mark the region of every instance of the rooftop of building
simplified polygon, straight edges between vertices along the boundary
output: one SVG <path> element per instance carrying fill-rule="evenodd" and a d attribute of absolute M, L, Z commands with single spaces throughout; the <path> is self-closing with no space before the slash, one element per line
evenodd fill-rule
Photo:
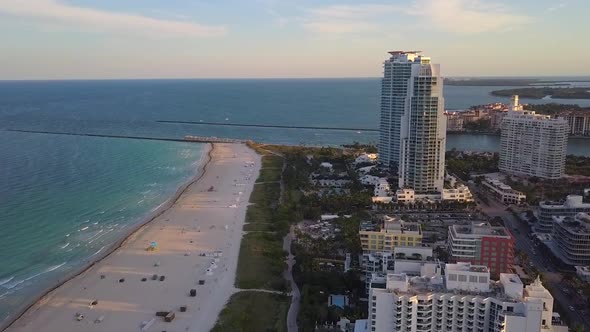
<path fill-rule="evenodd" d="M 510 186 L 497 179 L 490 178 L 486 178 L 485 182 L 486 182 L 495 188 L 496 188 L 502 191 L 502 192 L 518 194 L 524 194 L 520 192 L 515 190 Z"/>
<path fill-rule="evenodd" d="M 360 227 L 360 231 L 370 231 L 386 233 L 404 233 L 408 232 L 421 234 L 421 228 L 419 223 L 413 222 L 407 222 L 398 217 L 385 216 L 382 222 L 375 222 L 367 221 L 361 222 Z"/>
<path fill-rule="evenodd" d="M 382 284 L 378 283 L 372 284 L 372 288 L 379 288 L 400 295 L 408 295 L 412 296 L 419 295 L 428 295 L 433 293 L 444 294 L 449 294 L 463 296 L 481 296 L 482 300 L 488 297 L 492 297 L 506 301 L 519 301 L 523 300 L 524 285 L 517 274 L 500 274 L 500 280 L 493 280 L 489 279 L 489 287 L 485 290 L 469 289 L 447 288 L 443 276 L 425 277 L 411 277 L 403 273 L 395 274 L 387 274 L 387 284 Z M 476 270 L 472 271 L 490 275 L 486 266 L 471 266 L 467 272 L 471 272 L 471 268 Z M 405 284 L 407 281 L 407 290 L 402 290 L 398 288 L 391 288 L 392 286 Z M 447 271 L 456 271 L 449 268 L 457 264 L 446 264 Z"/>
<path fill-rule="evenodd" d="M 590 234 L 590 215 L 583 213 L 579 213 L 574 217 L 554 216 L 552 217 L 554 222 L 560 224 L 564 228 L 568 230 L 569 232 L 577 234 Z"/>
<path fill-rule="evenodd" d="M 486 222 L 475 222 L 470 225 L 454 225 L 450 226 L 456 234 L 461 235 L 470 235 L 474 237 L 491 236 L 506 237 L 510 237 L 510 233 L 508 231 L 505 227 L 501 227 L 491 226 L 491 224 Z"/>
<path fill-rule="evenodd" d="M 584 201 L 584 197 L 580 195 L 568 195 L 564 201 L 543 201 L 539 203 L 540 207 L 548 209 L 569 208 L 590 208 L 590 203 Z"/>
<path fill-rule="evenodd" d="M 465 272 L 489 273 L 489 269 L 487 266 L 481 265 L 473 265 L 469 263 L 467 263 L 461 262 L 463 263 L 450 264 L 446 264 L 446 271 L 449 272 L 453 271 L 458 272 L 460 271 Z"/>
<path fill-rule="evenodd" d="M 411 51 L 397 50 L 395 51 L 389 51 L 388 53 L 392 55 L 410 54 L 418 54 L 422 52 L 423 51 Z"/>

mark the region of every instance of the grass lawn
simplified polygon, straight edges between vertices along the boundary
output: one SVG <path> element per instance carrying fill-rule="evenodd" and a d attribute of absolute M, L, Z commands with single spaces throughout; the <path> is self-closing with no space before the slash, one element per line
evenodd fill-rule
<path fill-rule="evenodd" d="M 250 197 L 249 202 L 252 203 L 259 204 L 263 206 L 269 206 L 274 203 L 278 201 L 280 193 L 280 183 L 262 183 L 255 185 Z"/>
<path fill-rule="evenodd" d="M 281 177 L 282 169 L 280 168 L 263 168 L 260 170 L 260 174 L 256 181 L 257 182 L 276 182 L 280 181 Z"/>
<path fill-rule="evenodd" d="M 272 232 L 273 230 L 272 224 L 266 223 L 252 223 L 250 224 L 245 224 L 243 228 L 244 231 L 259 231 Z"/>
<path fill-rule="evenodd" d="M 245 223 L 268 223 L 272 222 L 272 211 L 269 206 L 255 205 L 251 205 L 247 208 Z"/>
<path fill-rule="evenodd" d="M 282 168 L 283 166 L 283 158 L 278 156 L 272 155 L 266 155 L 262 156 L 262 168 Z"/>
<path fill-rule="evenodd" d="M 282 248 L 282 243 L 274 233 L 258 232 L 254 232 L 245 234 L 241 242 L 236 279 L 236 287 L 244 289 L 253 288 L 257 288 L 284 291 L 286 286 L 286 282 L 281 275 L 286 266 L 284 252 Z"/>
<path fill-rule="evenodd" d="M 286 322 L 286 318 L 290 301 L 290 297 L 283 295 L 265 293 L 248 291 L 242 291 L 233 295 L 226 306 L 221 313 L 215 326 L 212 330 L 213 332 L 272 331 L 282 332 L 287 331 Z"/>

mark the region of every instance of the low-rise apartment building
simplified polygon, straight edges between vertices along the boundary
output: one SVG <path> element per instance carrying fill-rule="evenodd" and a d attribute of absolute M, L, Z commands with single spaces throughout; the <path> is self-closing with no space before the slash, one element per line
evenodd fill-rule
<path fill-rule="evenodd" d="M 359 234 L 363 253 L 388 252 L 392 252 L 396 246 L 422 246 L 422 231 L 419 223 L 407 222 L 398 217 L 385 216 L 382 222 L 377 223 L 365 222 L 361 223 Z"/>
<path fill-rule="evenodd" d="M 489 268 L 493 276 L 498 276 L 502 273 L 507 273 L 511 271 L 511 267 L 514 262 L 514 239 L 510 232 L 504 227 L 494 227 L 487 223 L 473 223 L 470 225 L 453 225 L 449 227 L 448 242 L 448 251 L 452 262 L 469 262 L 473 264 L 485 266 Z"/>
<path fill-rule="evenodd" d="M 393 266 L 395 251 L 396 247 L 415 247 L 419 250 L 422 245 L 422 231 L 419 223 L 405 222 L 401 218 L 385 216 L 380 223 L 364 222 L 360 224 L 359 235 L 363 252 L 361 266 L 366 276 L 366 283 L 370 284 L 373 273 L 385 273 L 390 270 L 393 270 Z M 430 256 L 432 256 L 432 249 L 430 249 Z"/>
<path fill-rule="evenodd" d="M 464 130 L 464 121 L 462 115 L 458 112 L 445 112 L 447 126 L 446 130 L 448 131 L 446 132 L 460 132 Z"/>
<path fill-rule="evenodd" d="M 486 178 L 482 183 L 483 186 L 499 200 L 505 204 L 521 204 L 526 202 L 526 195 L 523 193 L 515 190 L 510 186 L 496 179 Z"/>

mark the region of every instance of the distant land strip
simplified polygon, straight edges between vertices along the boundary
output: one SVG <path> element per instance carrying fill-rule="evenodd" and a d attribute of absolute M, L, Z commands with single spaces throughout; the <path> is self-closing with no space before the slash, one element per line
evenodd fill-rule
<path fill-rule="evenodd" d="M 351 131 L 357 131 L 378 132 L 378 129 L 360 128 L 338 127 L 325 127 L 303 126 L 297 126 L 275 125 L 254 124 L 232 123 L 210 122 L 185 121 L 165 120 L 159 120 L 155 122 L 162 123 L 185 124 L 200 125 L 223 126 L 246 127 L 271 128 L 294 129 L 307 129 L 328 130 Z"/>
<path fill-rule="evenodd" d="M 120 135 L 100 134 L 83 133 L 63 132 L 46 131 L 30 130 L 8 129 L 3 129 L 6 131 L 13 132 L 32 133 L 43 134 L 58 135 L 81 136 L 93 137 L 114 138 L 146 140 L 162 141 L 183 142 L 213 143 L 220 142 L 225 142 L 224 139 L 212 137 L 193 137 L 193 139 L 189 140 L 182 138 L 164 138 L 141 136 Z"/>

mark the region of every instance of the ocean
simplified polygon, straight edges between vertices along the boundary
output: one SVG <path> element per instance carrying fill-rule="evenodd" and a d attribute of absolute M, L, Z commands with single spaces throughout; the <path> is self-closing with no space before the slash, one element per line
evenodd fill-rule
<path fill-rule="evenodd" d="M 376 142 L 378 133 L 366 130 L 378 128 L 380 79 L 277 79 L 273 80 L 160 80 L 0 82 L 0 246 L 0 323 L 46 288 L 98 255 L 134 225 L 141 222 L 173 196 L 180 186 L 194 176 L 203 157 L 204 145 L 194 143 L 153 141 L 13 132 L 7 130 L 27 130 L 175 138 L 191 135 L 227 137 L 282 144 L 334 145 L 354 142 Z M 469 87 L 447 86 L 445 90 L 446 108 L 452 110 L 508 99 L 491 96 L 489 91 L 503 87 Z M 482 135 L 449 135 L 447 148 L 493 151 L 498 149 L 498 137 Z M 341 128 L 356 128 L 352 130 L 336 130 L 250 127 L 165 123 L 157 121 L 183 121 Z M 569 153 L 590 155 L 590 140 L 570 140 Z M 563 102 L 590 106 L 590 100 L 568 100 Z M 548 100 L 527 100 L 522 102 L 544 103 Z"/>

